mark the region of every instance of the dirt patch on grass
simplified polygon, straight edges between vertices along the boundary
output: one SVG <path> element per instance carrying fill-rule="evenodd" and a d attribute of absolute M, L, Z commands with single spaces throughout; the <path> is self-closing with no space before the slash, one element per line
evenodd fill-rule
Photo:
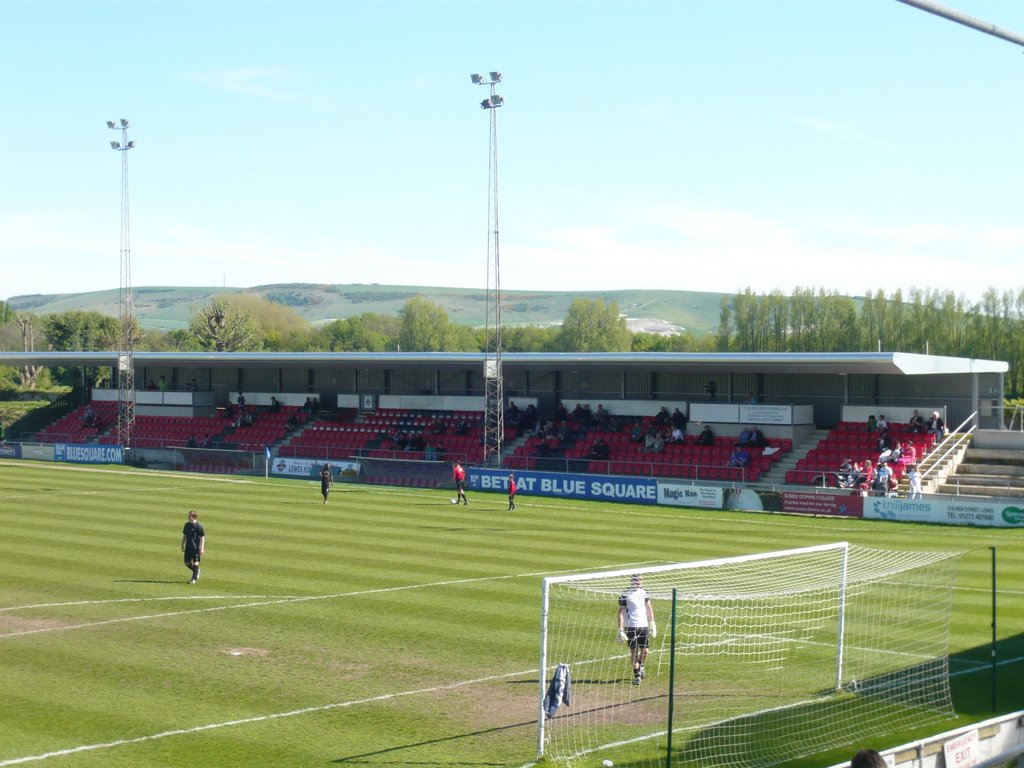
<path fill-rule="evenodd" d="M 75 622 L 44 617 L 38 618 L 28 618 L 0 612 L 0 636 L 27 634 L 35 632 L 42 632 L 62 629 L 76 626 Z"/>

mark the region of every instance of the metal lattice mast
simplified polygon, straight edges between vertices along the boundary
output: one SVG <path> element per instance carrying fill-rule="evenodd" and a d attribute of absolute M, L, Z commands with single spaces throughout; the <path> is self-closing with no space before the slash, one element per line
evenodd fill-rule
<path fill-rule="evenodd" d="M 112 149 L 121 152 L 122 164 L 120 224 L 120 284 L 118 338 L 118 442 L 127 451 L 133 445 L 135 414 L 134 338 L 134 317 L 132 293 L 129 202 L 128 151 L 134 148 L 135 143 L 127 139 L 128 120 L 122 118 L 119 122 L 107 121 L 108 128 L 121 131 L 122 141 L 110 141 Z"/>
<path fill-rule="evenodd" d="M 487 286 L 486 303 L 484 377 L 485 393 L 483 464 L 490 466 L 500 466 L 502 448 L 504 440 L 504 407 L 501 328 L 501 306 L 498 197 L 497 136 L 497 109 L 503 105 L 503 98 L 495 92 L 495 87 L 502 79 L 501 72 L 491 71 L 487 80 L 480 74 L 471 75 L 472 83 L 489 87 L 490 95 L 481 102 L 481 108 L 490 112 L 488 221 Z"/>

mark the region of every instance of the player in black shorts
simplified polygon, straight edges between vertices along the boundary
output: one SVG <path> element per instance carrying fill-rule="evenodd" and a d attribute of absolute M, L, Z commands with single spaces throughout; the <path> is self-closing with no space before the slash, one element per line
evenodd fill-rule
<path fill-rule="evenodd" d="M 195 509 L 188 512 L 188 520 L 183 528 L 181 547 L 184 557 L 184 563 L 192 572 L 192 577 L 189 583 L 192 584 L 196 583 L 200 575 L 200 562 L 205 550 L 205 532 L 203 526 L 198 520 L 198 513 Z"/>
<path fill-rule="evenodd" d="M 619 596 L 618 625 L 618 642 L 627 643 L 631 653 L 631 667 L 634 675 L 633 684 L 639 685 L 645 674 L 643 665 L 648 653 L 649 641 L 655 637 L 657 631 L 652 608 L 647 592 L 643 587 L 643 576 L 636 574 L 631 577 L 630 588 Z"/>
<path fill-rule="evenodd" d="M 327 504 L 331 487 L 333 484 L 333 476 L 329 464 L 325 463 L 320 473 L 321 488 L 321 492 L 323 499 L 323 504 Z"/>

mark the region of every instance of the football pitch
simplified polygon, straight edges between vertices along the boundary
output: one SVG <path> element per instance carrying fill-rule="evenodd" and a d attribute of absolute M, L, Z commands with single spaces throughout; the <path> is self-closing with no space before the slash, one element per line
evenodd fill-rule
<path fill-rule="evenodd" d="M 513 513 L 502 495 L 469 492 L 469 506 L 451 506 L 449 492 L 338 484 L 324 506 L 317 482 L 163 473 L 125 468 L 0 461 L 0 766 L 36 765 L 60 768 L 163 766 L 438 766 L 524 767 L 535 759 L 541 578 L 550 575 L 742 555 L 843 541 L 886 549 L 966 550 L 953 598 L 951 641 L 954 704 L 960 717 L 936 728 L 893 734 L 879 749 L 992 716 L 991 546 L 996 548 L 998 571 L 997 711 L 1024 709 L 1024 530 L 983 529 L 584 502 L 519 496 Z M 180 552 L 181 532 L 189 509 L 198 509 L 207 535 L 202 577 L 192 586 Z M 807 768 L 849 759 L 845 749 L 788 764 Z M 615 648 L 615 604 L 608 611 L 609 646 Z"/>

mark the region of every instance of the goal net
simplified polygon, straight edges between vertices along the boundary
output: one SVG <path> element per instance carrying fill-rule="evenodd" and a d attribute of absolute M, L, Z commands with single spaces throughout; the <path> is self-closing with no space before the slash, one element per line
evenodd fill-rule
<path fill-rule="evenodd" d="M 547 578 L 543 582 L 538 753 L 557 765 L 595 765 L 606 759 L 638 768 L 669 765 L 768 766 L 953 715 L 948 673 L 948 643 L 952 590 L 962 552 L 900 552 L 837 544 L 700 562 Z M 618 643 L 618 607 L 638 575 L 652 607 L 657 634 L 650 639 L 642 679 L 636 680 L 630 642 Z"/>

